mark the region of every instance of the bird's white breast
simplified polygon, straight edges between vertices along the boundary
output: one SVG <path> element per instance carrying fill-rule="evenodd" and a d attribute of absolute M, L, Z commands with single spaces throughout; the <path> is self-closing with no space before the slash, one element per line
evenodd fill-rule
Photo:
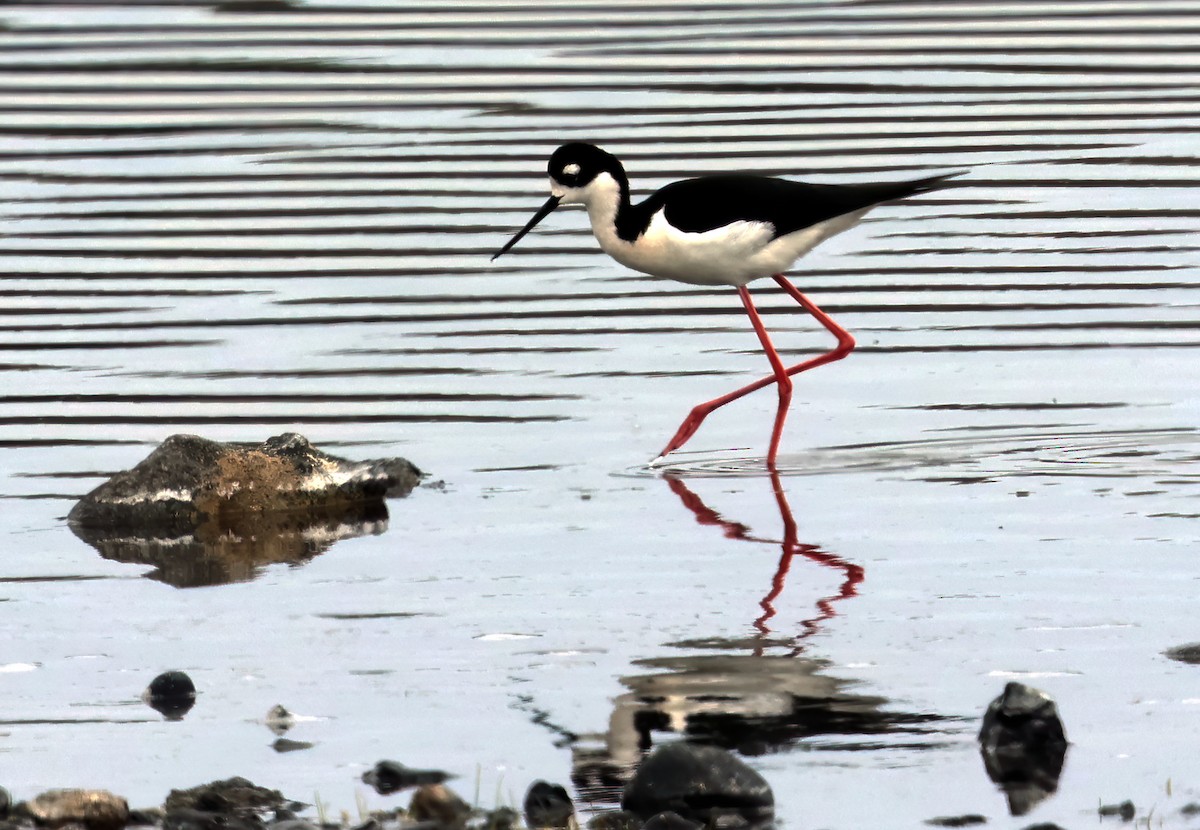
<path fill-rule="evenodd" d="M 615 230 L 605 238 L 596 233 L 602 248 L 622 264 L 650 275 L 700 285 L 741 285 L 758 276 L 769 274 L 747 272 L 747 266 L 769 245 L 774 230 L 768 223 L 740 221 L 703 233 L 686 233 L 670 225 L 661 210 L 652 219 L 644 233 L 631 243 L 616 237 Z"/>
<path fill-rule="evenodd" d="M 739 221 L 702 233 L 683 232 L 669 224 L 661 210 L 656 214 L 643 234 L 631 243 L 618 237 L 613 219 L 597 216 L 589 210 L 593 232 L 604 251 L 625 266 L 650 275 L 696 285 L 744 285 L 753 280 L 788 271 L 795 261 L 825 239 L 856 224 L 868 210 L 864 210 L 831 219 L 775 239 L 773 226 L 764 222 Z"/>

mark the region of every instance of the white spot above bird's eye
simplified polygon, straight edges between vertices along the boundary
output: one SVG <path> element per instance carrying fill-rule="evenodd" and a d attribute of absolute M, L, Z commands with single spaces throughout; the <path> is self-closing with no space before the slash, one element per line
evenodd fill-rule
<path fill-rule="evenodd" d="M 575 163 L 566 164 L 562 169 L 562 174 L 570 176 L 577 175 L 581 169 L 580 165 Z"/>

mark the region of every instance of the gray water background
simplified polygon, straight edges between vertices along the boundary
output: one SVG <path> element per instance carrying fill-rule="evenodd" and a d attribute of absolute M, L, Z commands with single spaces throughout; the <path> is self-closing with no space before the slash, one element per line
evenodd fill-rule
<path fill-rule="evenodd" d="M 800 722 L 774 746 L 749 746 L 790 827 L 916 826 L 931 816 L 976 811 L 997 827 L 1092 822 L 1097 803 L 1129 797 L 1164 826 L 1186 826 L 1177 810 L 1200 795 L 1198 670 L 1162 656 L 1196 634 L 1198 474 L 1197 292 L 1200 10 L 1194 2 L 801 2 L 347 4 L 7 4 L 0 9 L 0 648 L 0 782 L 22 798 L 52 786 L 106 786 L 148 805 L 171 789 L 237 774 L 337 809 L 394 804 L 356 781 L 380 757 L 453 771 L 466 798 L 511 804 L 535 777 L 564 782 L 599 807 L 613 795 L 588 774 L 637 760 L 634 714 L 656 693 L 672 714 L 653 742 L 737 711 L 733 727 Z M 637 196 L 679 177 L 736 170 L 840 183 L 969 170 L 955 188 L 882 208 L 802 261 L 795 281 L 860 339 L 850 359 L 800 377 L 781 456 L 782 486 L 802 545 L 767 616 L 785 518 L 761 469 L 775 400 L 768 390 L 713 415 L 670 468 L 727 526 L 700 522 L 659 470 L 646 468 L 691 406 L 768 370 L 733 293 L 647 280 L 599 254 L 581 212 L 562 210 L 496 264 L 488 258 L 545 198 L 545 157 L 564 140 L 596 141 L 625 159 Z M 69 532 L 63 518 L 77 497 L 176 431 L 249 442 L 290 430 L 353 459 L 403 454 L 431 474 L 428 485 L 393 505 L 387 532 L 340 542 L 310 561 L 244 567 L 230 583 L 176 588 L 147 566 L 108 561 Z M 1056 696 L 1072 742 L 1059 791 L 1028 816 L 1012 819 L 978 759 L 973 736 L 985 703 L 1013 678 Z M 760 298 L 777 345 L 797 361 L 828 347 L 828 335 L 765 283 Z M 170 724 L 136 700 L 149 678 L 170 667 L 188 671 L 202 692 L 189 717 Z M 313 748 L 280 754 L 261 719 L 276 702 L 309 717 L 288 734 Z M 871 716 L 783 715 L 797 688 Z M 853 566 L 864 578 L 839 600 Z"/>

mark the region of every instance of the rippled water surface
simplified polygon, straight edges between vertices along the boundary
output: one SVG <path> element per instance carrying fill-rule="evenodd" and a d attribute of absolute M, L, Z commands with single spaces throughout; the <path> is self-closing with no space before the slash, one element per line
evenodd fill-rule
<path fill-rule="evenodd" d="M 687 736 L 739 748 L 772 784 L 788 827 L 914 827 L 932 816 L 979 812 L 997 827 L 1094 822 L 1097 803 L 1133 798 L 1142 818 L 1182 827 L 1181 806 L 1200 797 L 1200 675 L 1162 652 L 1195 640 L 1200 506 L 1200 178 L 1200 7 L 1190 0 L 733 2 L 728 0 L 419 4 L 314 2 L 0 6 L 0 420 L 1 781 L 18 799 L 55 785 L 106 786 L 148 805 L 173 788 L 235 774 L 338 809 L 354 806 L 360 773 L 382 757 L 456 772 L 458 791 L 485 804 L 516 802 L 535 777 L 564 782 L 596 809 L 610 804 L 642 747 Z M 545 157 L 565 140 L 596 141 L 625 160 L 637 196 L 676 178 L 734 169 L 838 183 L 967 171 L 951 188 L 881 208 L 801 261 L 796 283 L 859 338 L 849 359 L 799 377 L 777 478 L 762 470 L 776 396 L 764 390 L 713 415 L 682 453 L 648 466 L 690 407 L 769 370 L 733 292 L 649 281 L 600 255 L 580 211 L 559 210 L 502 260 L 488 259 L 545 199 Z M 352 459 L 405 455 L 431 476 L 380 525 L 298 561 L 227 562 L 197 582 L 145 564 L 105 559 L 64 524 L 73 500 L 177 431 L 252 442 L 289 430 Z M 1016 818 L 986 774 L 973 740 L 984 706 L 1012 678 L 1056 697 L 1072 742 L 1057 791 Z M 765 282 L 757 295 L 778 347 L 796 362 L 830 347 L 827 333 Z M 183 668 L 202 692 L 186 719 L 168 723 L 136 698 L 157 672 Z M 279 753 L 261 719 L 276 702 L 308 717 L 288 734 L 311 749 Z"/>

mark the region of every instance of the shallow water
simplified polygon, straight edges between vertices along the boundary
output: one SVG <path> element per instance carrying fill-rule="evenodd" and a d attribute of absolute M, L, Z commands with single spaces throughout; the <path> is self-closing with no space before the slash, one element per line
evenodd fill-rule
<path fill-rule="evenodd" d="M 0 498 L 4 782 L 20 798 L 59 785 L 109 786 L 139 803 L 158 803 L 170 788 L 233 775 L 352 810 L 360 774 L 382 756 L 452 771 L 468 800 L 513 802 L 535 777 L 573 783 L 575 794 L 603 806 L 642 745 L 693 734 L 743 749 L 772 784 L 790 826 L 913 826 L 935 815 L 980 812 L 998 827 L 1093 821 L 1097 803 L 1132 798 L 1144 817 L 1183 827 L 1179 806 L 1198 798 L 1196 669 L 1162 655 L 1193 640 L 1200 485 L 1197 154 L 1200 11 L 1190 2 L 834 3 L 528 3 L 433 6 L 319 2 L 276 13 L 197 5 L 5 5 L 0 42 Z M 545 199 L 545 156 L 564 140 L 595 140 L 624 158 L 638 193 L 679 177 L 732 169 L 850 182 L 969 170 L 951 189 L 882 208 L 802 261 L 795 281 L 860 340 L 853 356 L 800 377 L 775 482 L 762 469 L 775 399 L 768 389 L 713 415 L 682 453 L 648 466 L 691 406 L 768 371 L 732 293 L 650 281 L 599 255 L 581 212 L 561 210 L 497 263 L 488 259 Z M 177 431 L 249 441 L 292 429 L 349 458 L 405 455 L 431 474 L 428 485 L 391 505 L 390 523 L 299 563 L 252 563 L 203 587 L 179 588 L 155 568 L 103 559 L 62 521 L 76 498 Z M 1055 695 L 1072 742 L 1058 792 L 1016 819 L 985 773 L 973 740 L 984 706 L 1012 678 Z M 799 360 L 828 347 L 826 333 L 765 284 L 759 301 L 779 347 Z M 203 693 L 185 720 L 169 724 L 136 699 L 153 675 L 183 668 Z M 274 703 L 309 717 L 288 734 L 314 748 L 281 754 L 261 720 Z"/>

